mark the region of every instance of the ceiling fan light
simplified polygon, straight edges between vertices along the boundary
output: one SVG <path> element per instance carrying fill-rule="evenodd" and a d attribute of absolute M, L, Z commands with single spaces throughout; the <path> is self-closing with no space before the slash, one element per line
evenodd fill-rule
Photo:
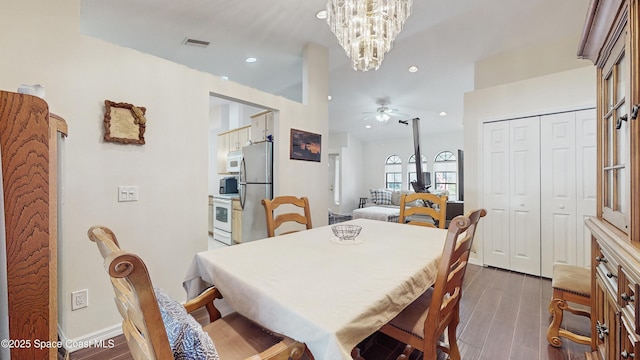
<path fill-rule="evenodd" d="M 384 113 L 378 113 L 375 117 L 376 120 L 380 122 L 385 122 L 389 120 L 390 118 L 390 116 L 388 114 Z"/>

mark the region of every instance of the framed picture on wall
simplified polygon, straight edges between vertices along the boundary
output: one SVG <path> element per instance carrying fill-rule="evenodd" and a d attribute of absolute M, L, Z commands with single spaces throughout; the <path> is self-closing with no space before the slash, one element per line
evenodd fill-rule
<path fill-rule="evenodd" d="M 290 150 L 290 159 L 320 162 L 321 160 L 321 134 L 317 134 L 305 131 L 295 129 L 291 129 Z"/>
<path fill-rule="evenodd" d="M 145 144 L 144 134 L 146 129 L 145 107 L 138 107 L 134 105 L 126 103 L 116 103 L 105 99 L 104 130 L 104 141 L 126 144 Z"/>

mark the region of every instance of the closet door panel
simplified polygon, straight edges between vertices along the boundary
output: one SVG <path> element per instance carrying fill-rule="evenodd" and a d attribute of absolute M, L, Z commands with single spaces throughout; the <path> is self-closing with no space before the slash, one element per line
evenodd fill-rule
<path fill-rule="evenodd" d="M 509 269 L 510 259 L 510 218 L 509 199 L 510 195 L 509 184 L 509 122 L 496 122 L 483 125 L 483 166 L 484 170 L 483 175 L 484 191 L 483 195 L 485 204 L 488 214 L 486 218 L 487 226 L 483 227 L 484 234 L 483 239 L 483 255 L 485 264 L 501 268 Z"/>
<path fill-rule="evenodd" d="M 532 117 L 509 121 L 510 140 L 509 144 L 510 150 L 510 232 L 511 238 L 510 269 L 521 272 L 534 275 L 540 275 L 540 143 L 539 117 Z"/>
<path fill-rule="evenodd" d="M 541 257 L 542 276 L 551 278 L 553 265 L 557 263 L 575 265 L 577 261 L 576 219 L 576 157 L 575 112 L 542 116 L 541 121 L 541 242 L 542 252 Z"/>
<path fill-rule="evenodd" d="M 591 234 L 585 225 L 585 220 L 596 215 L 597 179 L 597 122 L 595 109 L 576 111 L 576 172 L 577 176 L 576 187 L 576 200 L 577 202 L 576 211 L 577 223 L 576 236 L 578 240 L 577 247 L 577 265 L 587 267 L 591 265 Z"/>

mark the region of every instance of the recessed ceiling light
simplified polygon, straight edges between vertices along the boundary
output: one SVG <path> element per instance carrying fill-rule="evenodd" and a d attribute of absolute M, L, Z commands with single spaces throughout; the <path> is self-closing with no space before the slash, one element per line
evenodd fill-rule
<path fill-rule="evenodd" d="M 420 69 L 417 66 L 413 65 L 408 68 L 408 70 L 409 72 L 414 73 L 418 71 Z"/>
<path fill-rule="evenodd" d="M 366 125 L 365 128 L 370 129 L 371 127 L 371 125 Z"/>
<path fill-rule="evenodd" d="M 322 11 L 318 11 L 315 16 L 318 19 L 323 20 L 327 19 L 327 11 L 325 10 L 320 10 Z"/>
<path fill-rule="evenodd" d="M 250 57 L 246 58 L 245 62 L 249 63 L 253 63 L 257 61 L 258 60 L 254 57 Z"/>
<path fill-rule="evenodd" d="M 331 101 L 332 100 L 332 96 L 330 95 L 327 96 L 328 101 Z"/>
<path fill-rule="evenodd" d="M 447 116 L 447 112 L 443 111 L 438 114 L 443 117 L 446 116 Z"/>
<path fill-rule="evenodd" d="M 224 80 L 229 80 L 229 77 L 227 76 L 221 76 L 221 79 Z"/>

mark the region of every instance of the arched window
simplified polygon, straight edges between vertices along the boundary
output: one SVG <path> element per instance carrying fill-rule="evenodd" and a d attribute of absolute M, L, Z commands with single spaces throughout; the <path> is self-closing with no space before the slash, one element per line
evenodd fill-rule
<path fill-rule="evenodd" d="M 391 155 L 386 159 L 385 166 L 385 188 L 392 190 L 401 190 L 402 182 L 402 161 L 400 157 L 396 155 Z"/>
<path fill-rule="evenodd" d="M 448 190 L 448 199 L 454 201 L 458 199 L 458 195 L 457 182 L 458 178 L 457 169 L 457 158 L 451 151 L 443 151 L 436 155 L 433 168 L 434 172 L 435 182 L 434 191 Z"/>
<path fill-rule="evenodd" d="M 416 171 L 416 165 L 415 154 L 414 154 L 409 158 L 407 167 L 408 175 L 408 188 L 409 190 L 413 190 L 411 183 L 412 182 L 417 180 Z M 421 164 L 422 172 L 427 172 L 427 160 L 425 156 L 421 154 L 422 161 Z"/>

